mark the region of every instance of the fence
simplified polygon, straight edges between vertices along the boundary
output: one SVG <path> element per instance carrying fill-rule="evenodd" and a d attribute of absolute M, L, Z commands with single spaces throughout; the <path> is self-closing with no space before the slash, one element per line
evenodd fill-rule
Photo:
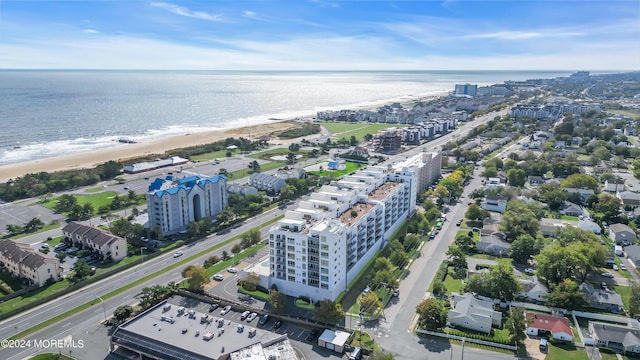
<path fill-rule="evenodd" d="M 509 350 L 516 351 L 518 346 L 513 345 L 509 345 L 497 343 L 476 339 L 469 338 L 461 336 L 431 331 L 419 329 L 416 329 L 416 332 L 423 334 L 434 336 L 441 337 L 467 342 L 475 343 L 483 345 L 501 348 Z"/>

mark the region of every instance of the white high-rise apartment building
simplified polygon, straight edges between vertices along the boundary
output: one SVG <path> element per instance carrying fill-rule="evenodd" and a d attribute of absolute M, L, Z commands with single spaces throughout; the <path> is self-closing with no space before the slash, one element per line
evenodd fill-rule
<path fill-rule="evenodd" d="M 208 217 L 213 220 L 226 208 L 228 201 L 226 186 L 226 178 L 222 176 L 206 177 L 196 175 L 175 180 L 171 179 L 156 179 L 150 186 L 146 196 L 147 200 L 149 224 L 151 230 L 158 232 L 159 236 L 171 235 L 186 230 L 190 222 L 195 221 Z"/>
<path fill-rule="evenodd" d="M 374 166 L 344 177 L 331 185 L 324 186 L 318 191 L 310 195 L 309 199 L 300 201 L 296 209 L 286 213 L 284 218 L 271 228 L 269 237 L 270 263 L 269 287 L 275 284 L 280 292 L 293 296 L 304 296 L 316 301 L 324 299 L 335 300 L 372 257 L 380 250 L 393 233 L 414 210 L 416 195 L 416 176 L 408 171 L 403 175 L 389 173 L 390 167 Z"/>
<path fill-rule="evenodd" d="M 416 186 L 417 192 L 423 192 L 438 179 L 441 173 L 442 155 L 441 151 L 435 152 L 421 152 L 402 161 L 392 165 L 393 171 L 397 175 L 407 174 L 412 177 L 414 173 L 416 177 Z"/>

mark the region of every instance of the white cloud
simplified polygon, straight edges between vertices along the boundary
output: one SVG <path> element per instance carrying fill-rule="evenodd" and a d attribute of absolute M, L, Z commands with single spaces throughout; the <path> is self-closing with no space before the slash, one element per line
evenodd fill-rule
<path fill-rule="evenodd" d="M 92 29 L 83 29 L 82 31 L 83 33 L 96 34 L 100 33 L 99 31 Z"/>
<path fill-rule="evenodd" d="M 174 4 L 163 2 L 152 2 L 151 6 L 160 8 L 168 11 L 175 14 L 187 17 L 210 21 L 222 22 L 225 21 L 223 16 L 219 14 L 213 14 L 202 11 L 195 11 L 191 10 L 186 7 L 180 6 Z"/>
<path fill-rule="evenodd" d="M 246 18 L 254 18 L 256 17 L 256 13 L 252 11 L 243 11 L 242 16 Z"/>

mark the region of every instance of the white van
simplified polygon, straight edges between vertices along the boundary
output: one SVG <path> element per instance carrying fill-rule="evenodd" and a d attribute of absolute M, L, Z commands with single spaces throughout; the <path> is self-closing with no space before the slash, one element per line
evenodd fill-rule
<path fill-rule="evenodd" d="M 349 357 L 349 360 L 360 360 L 362 356 L 362 350 L 360 347 L 356 347 L 351 353 Z"/>
<path fill-rule="evenodd" d="M 539 347 L 540 351 L 546 352 L 548 348 L 548 343 L 546 338 L 541 338 L 540 341 Z"/>

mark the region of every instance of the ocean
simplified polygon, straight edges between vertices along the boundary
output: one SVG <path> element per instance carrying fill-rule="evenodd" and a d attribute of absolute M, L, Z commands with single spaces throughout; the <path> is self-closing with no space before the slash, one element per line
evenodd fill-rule
<path fill-rule="evenodd" d="M 377 105 L 394 101 L 405 101 L 446 91 L 453 91 L 455 83 L 470 83 L 482 86 L 506 81 L 567 76 L 569 71 L 546 72 L 524 71 L 379 71 L 346 72 L 214 71 L 100 71 L 70 70 L 0 70 L 0 165 L 38 159 L 114 146 L 125 146 L 117 140 L 123 138 L 135 141 L 217 129 L 231 128 L 289 118 L 311 116 L 321 110 L 335 110 Z"/>

